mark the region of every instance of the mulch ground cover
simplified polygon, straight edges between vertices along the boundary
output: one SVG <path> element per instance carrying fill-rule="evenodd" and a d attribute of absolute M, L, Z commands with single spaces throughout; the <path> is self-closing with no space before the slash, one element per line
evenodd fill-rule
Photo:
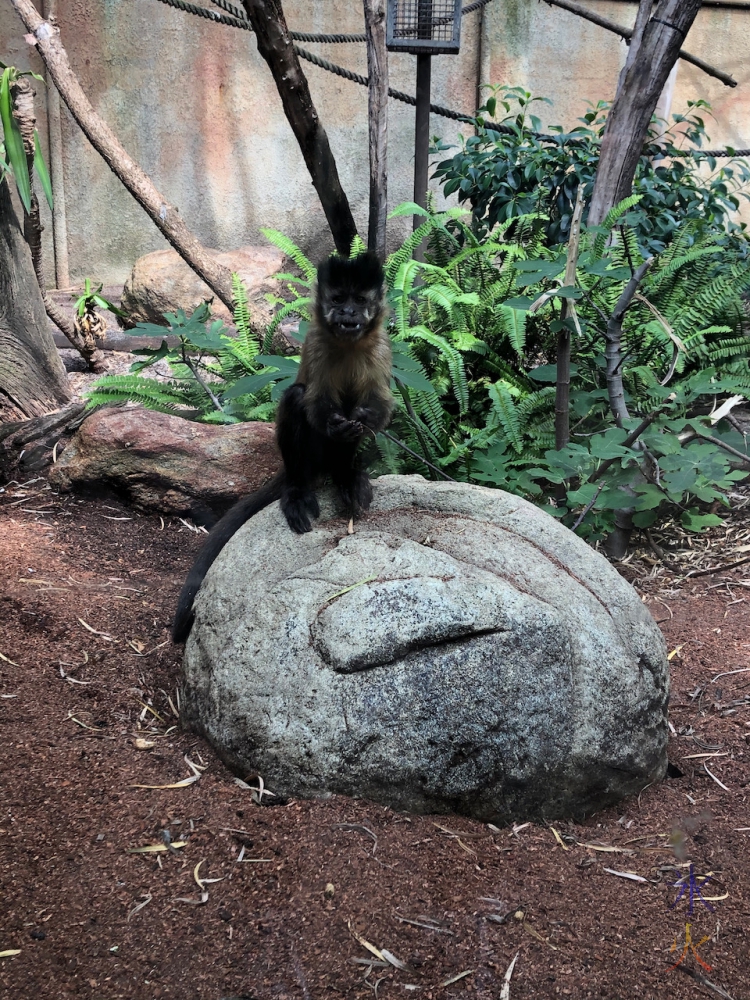
<path fill-rule="evenodd" d="M 672 662 L 670 777 L 582 823 L 524 824 L 502 829 L 454 816 L 407 816 L 360 799 L 273 802 L 256 774 L 239 783 L 202 739 L 179 728 L 180 651 L 168 639 L 177 592 L 203 537 L 183 521 L 138 513 L 113 500 L 58 496 L 41 480 L 6 486 L 0 498 L 0 954 L 1 997 L 107 1000 L 372 997 L 634 998 L 750 997 L 750 612 L 750 564 L 742 561 L 750 531 L 741 516 L 703 541 L 672 534 L 658 536 L 623 567 L 665 632 Z M 741 565 L 714 574 L 705 571 L 734 562 Z"/>

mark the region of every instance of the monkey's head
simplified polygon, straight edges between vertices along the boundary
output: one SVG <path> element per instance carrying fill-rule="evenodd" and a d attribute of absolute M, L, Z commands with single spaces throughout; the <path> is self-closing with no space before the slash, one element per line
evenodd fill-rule
<path fill-rule="evenodd" d="M 384 276 L 382 266 L 374 253 L 368 252 L 350 259 L 334 255 L 323 262 L 318 269 L 316 306 L 320 320 L 331 334 L 338 339 L 353 342 L 359 340 L 373 329 L 382 317 Z"/>

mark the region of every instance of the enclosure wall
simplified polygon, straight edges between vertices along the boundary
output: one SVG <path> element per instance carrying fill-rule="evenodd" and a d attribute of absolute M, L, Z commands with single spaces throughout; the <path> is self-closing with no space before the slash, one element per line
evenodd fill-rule
<path fill-rule="evenodd" d="M 94 106 L 206 245 L 226 249 L 262 241 L 261 226 L 281 229 L 315 255 L 331 248 L 322 212 L 266 64 L 259 55 L 252 34 L 191 16 L 152 0 L 57 0 L 58 19 L 71 62 Z M 554 99 L 554 107 L 541 110 L 541 118 L 571 126 L 589 101 L 612 98 L 625 47 L 617 37 L 565 11 L 531 0 L 494 0 L 483 10 L 464 17 L 460 55 L 433 59 L 433 101 L 469 114 L 475 109 L 479 82 L 513 83 Z M 137 256 L 165 245 L 152 223 L 109 171 L 63 107 L 62 150 L 71 281 L 88 276 L 109 284 L 124 280 Z M 683 110 L 686 99 L 705 98 L 712 102 L 716 119 L 709 127 L 713 145 L 750 146 L 750 12 L 704 9 L 684 46 L 735 76 L 740 85 L 732 91 L 686 63 L 680 65 L 673 108 Z M 364 88 L 303 62 L 316 105 L 326 128 L 360 231 L 366 231 L 368 202 L 367 95 Z M 284 0 L 289 27 L 310 32 L 363 32 L 363 18 L 360 0 Z M 389 204 L 412 199 L 414 109 L 392 100 L 389 107 Z M 43 72 L 38 56 L 23 40 L 23 30 L 9 0 L 0 0 L 0 61 Z M 364 44 L 305 44 L 306 48 L 364 75 L 367 71 Z M 394 53 L 390 63 L 391 87 L 414 94 L 416 56 Z M 636 5 L 598 1 L 587 5 L 610 19 L 630 24 Z M 433 115 L 430 132 L 455 143 L 459 132 L 455 122 Z M 388 223 L 391 246 L 410 230 L 409 219 Z M 50 218 L 46 218 L 46 274 L 54 277 Z M 41 136 L 47 148 L 44 87 L 37 85 Z"/>

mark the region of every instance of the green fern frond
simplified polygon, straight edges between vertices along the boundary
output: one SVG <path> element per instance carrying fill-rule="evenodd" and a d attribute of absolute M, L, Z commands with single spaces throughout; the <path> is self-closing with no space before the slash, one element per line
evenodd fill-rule
<path fill-rule="evenodd" d="M 235 271 L 232 275 L 232 285 L 234 309 L 234 320 L 243 349 L 251 357 L 258 353 L 257 338 L 253 335 L 246 285 Z"/>
<path fill-rule="evenodd" d="M 316 279 L 317 270 L 315 266 L 294 242 L 282 233 L 274 229 L 261 229 L 262 234 L 274 245 L 279 249 L 287 256 L 291 258 L 303 273 L 308 282 L 312 282 Z"/>
<path fill-rule="evenodd" d="M 416 249 L 434 228 L 434 222 L 429 217 L 426 222 L 422 223 L 406 240 L 397 251 L 387 257 L 384 267 L 387 284 L 393 288 L 397 276 L 404 264 L 411 260 Z"/>
<path fill-rule="evenodd" d="M 94 383 L 85 394 L 87 406 L 91 407 L 128 401 L 140 403 L 146 408 L 162 412 L 176 413 L 189 408 L 191 418 L 201 411 L 201 407 L 196 407 L 187 392 L 188 386 L 180 381 L 163 382 L 137 375 L 108 375 Z"/>
<path fill-rule="evenodd" d="M 354 259 L 367 252 L 367 246 L 359 235 L 360 234 L 355 234 L 354 238 L 353 238 L 350 250 L 350 258 Z"/>
<path fill-rule="evenodd" d="M 523 442 L 520 419 L 513 397 L 507 387 L 501 382 L 497 382 L 490 386 L 489 393 L 494 412 L 508 440 L 516 452 L 520 454 L 523 450 Z"/>

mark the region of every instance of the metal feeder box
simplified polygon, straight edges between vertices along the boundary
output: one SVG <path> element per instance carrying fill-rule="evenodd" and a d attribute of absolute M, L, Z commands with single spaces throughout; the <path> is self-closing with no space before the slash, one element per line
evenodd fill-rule
<path fill-rule="evenodd" d="M 396 52 L 407 52 L 419 55 L 454 54 L 459 53 L 461 21 L 461 0 L 388 0 L 387 15 L 387 35 L 386 42 L 388 50 Z"/>

